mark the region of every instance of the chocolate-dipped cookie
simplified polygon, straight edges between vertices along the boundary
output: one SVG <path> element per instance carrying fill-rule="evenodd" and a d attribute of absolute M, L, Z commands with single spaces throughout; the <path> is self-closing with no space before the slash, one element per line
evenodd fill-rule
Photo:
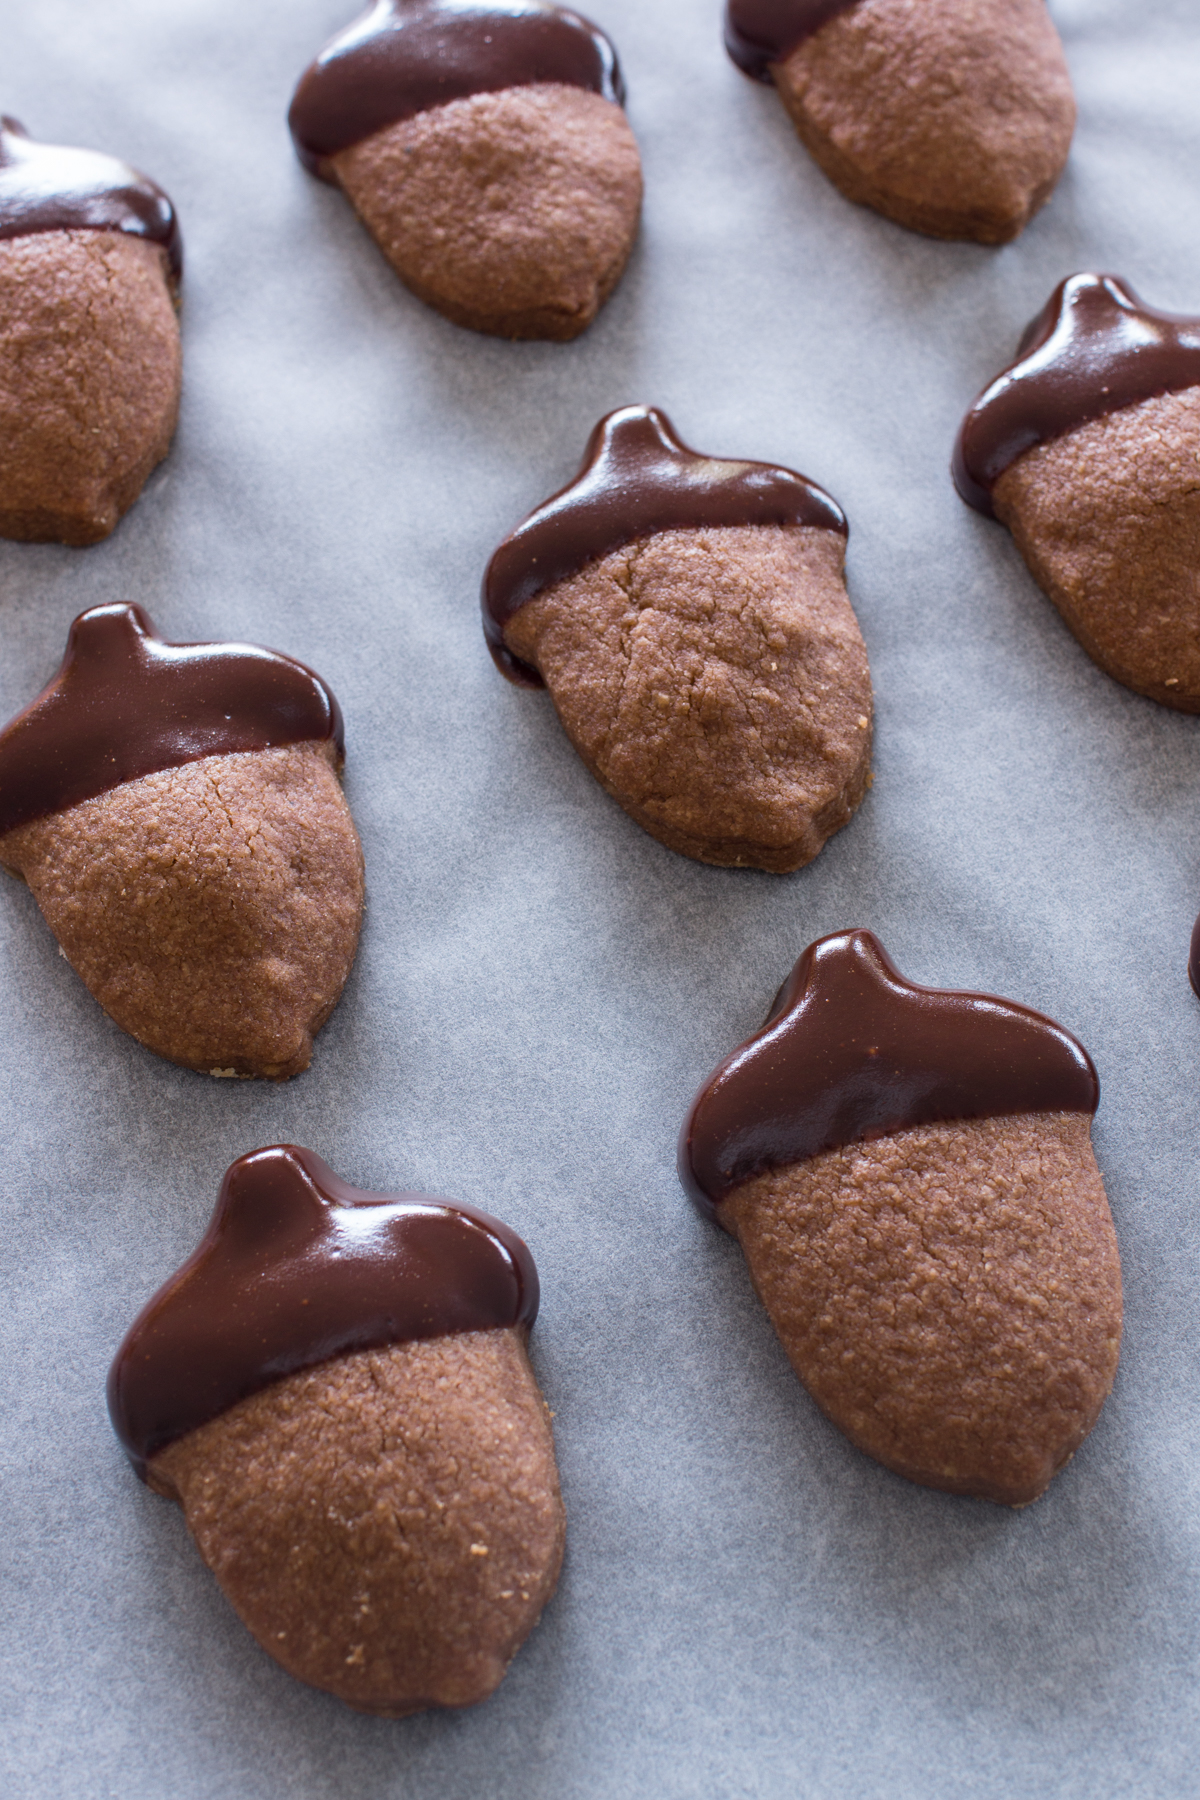
<path fill-rule="evenodd" d="M 984 390 L 963 419 L 952 466 L 956 485 L 968 504 L 1008 525 L 1029 568 L 1080 643 L 1105 671 L 1134 691 L 1182 711 L 1200 712 L 1200 319 L 1155 311 L 1116 276 L 1084 273 L 1065 280 L 1023 334 L 1015 361 Z"/>
<path fill-rule="evenodd" d="M 288 117 L 298 156 L 312 172 L 341 186 L 399 276 L 416 295 L 458 325 L 507 338 L 568 341 L 587 328 L 621 276 L 636 234 L 642 191 L 640 157 L 622 108 L 625 94 L 615 53 L 605 34 L 577 13 L 544 0 L 379 0 L 331 42 L 300 79 Z"/>
<path fill-rule="evenodd" d="M 485 636 L 499 669 L 513 682 L 547 686 L 566 732 L 592 774 L 631 817 L 667 846 L 704 862 L 789 872 L 809 861 L 859 806 L 869 781 L 872 697 L 866 651 L 843 581 L 847 521 L 830 496 L 800 474 L 765 464 L 700 456 L 685 447 L 659 409 L 632 405 L 609 415 L 594 429 L 578 477 L 529 516 L 493 553 L 482 588 Z"/>
<path fill-rule="evenodd" d="M 1091 1430 L 1115 1377 L 1122 1322 L 1120 1265 L 1113 1224 L 1089 1137 L 1100 1088 L 1091 1059 L 1072 1035 L 1038 1012 L 993 996 L 920 987 L 901 977 L 872 933 L 856 929 L 820 939 L 802 954 L 759 1032 L 726 1058 L 697 1094 L 680 1139 L 679 1175 L 694 1201 L 740 1240 L 755 1284 L 797 1375 L 826 1415 L 860 1448 L 897 1473 L 928 1486 L 1020 1507 L 1037 1498 Z"/>
<path fill-rule="evenodd" d="M 174 208 L 162 188 L 117 159 L 98 152 L 34 142 L 15 119 L 0 116 L 0 537 L 84 546 L 106 537 L 137 497 L 151 471 L 167 454 L 178 413 L 181 355 L 175 310 L 183 249 Z"/>
<path fill-rule="evenodd" d="M 313 1036 L 331 1013 L 353 963 L 362 915 L 363 876 L 360 844 L 338 781 L 345 752 L 340 708 L 324 682 L 303 664 L 273 651 L 240 644 L 175 645 L 160 640 L 145 612 L 135 604 L 92 607 L 73 622 L 62 666 L 44 692 L 0 731 L 0 863 L 26 880 L 65 954 L 98 1001 L 121 1027 L 170 1061 L 213 1074 L 286 1078 L 309 1065 Z"/>
<path fill-rule="evenodd" d="M 399 1716 L 425 1707 L 470 1705 L 492 1693 L 553 1592 L 562 1558 L 564 1522 L 549 1416 L 525 1351 L 540 1297 L 534 1260 L 518 1235 L 485 1213 L 440 1198 L 365 1193 L 344 1183 L 310 1150 L 281 1144 L 243 1156 L 227 1170 L 211 1225 L 196 1251 L 143 1309 L 114 1359 L 107 1386 L 112 1423 L 135 1468 L 155 1491 L 179 1502 L 203 1558 L 257 1642 L 290 1673 L 364 1711 Z"/>
<path fill-rule="evenodd" d="M 1061 43 L 1041 0 L 809 0 L 727 0 L 726 45 L 735 63 L 754 78 L 774 82 L 805 147 L 842 193 L 911 229 L 942 238 L 962 238 L 996 245 L 1014 238 L 1050 195 L 1065 165 L 1074 128 L 1075 104 Z"/>

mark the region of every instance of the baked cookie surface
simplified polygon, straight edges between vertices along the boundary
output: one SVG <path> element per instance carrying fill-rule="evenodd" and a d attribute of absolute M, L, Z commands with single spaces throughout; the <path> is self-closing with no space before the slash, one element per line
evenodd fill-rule
<path fill-rule="evenodd" d="M 284 1144 L 242 1156 L 226 1174 L 212 1223 L 198 1250 L 148 1304 L 123 1342 L 108 1378 L 113 1426 L 140 1474 L 156 1491 L 179 1502 L 206 1563 L 255 1639 L 289 1672 L 364 1711 L 399 1716 L 425 1707 L 470 1705 L 493 1691 L 554 1589 L 562 1556 L 564 1521 L 549 1419 L 524 1347 L 539 1306 L 536 1269 L 523 1241 L 491 1216 L 443 1199 L 368 1194 L 342 1183 L 313 1152 Z"/>
<path fill-rule="evenodd" d="M 0 537 L 83 546 L 109 535 L 169 448 L 178 413 L 181 359 L 176 312 L 182 250 L 175 210 L 161 188 L 116 159 L 100 153 L 35 143 L 12 118 L 0 118 Z"/>
<path fill-rule="evenodd" d="M 62 668 L 45 692 L 0 732 L 0 862 L 27 881 L 64 952 L 100 1004 L 121 1027 L 167 1059 L 210 1074 L 286 1077 L 308 1067 L 314 1034 L 332 1011 L 353 963 L 364 903 L 361 847 L 337 778 L 344 754 L 341 714 L 330 691 L 303 663 L 245 645 L 165 645 L 140 607 L 96 607 L 75 621 Z"/>
<path fill-rule="evenodd" d="M 301 79 L 288 117 L 298 154 L 311 171 L 341 186 L 401 279 L 424 301 L 461 326 L 503 337 L 568 341 L 588 326 L 619 280 L 636 234 L 642 192 L 640 158 L 622 109 L 624 91 L 613 47 L 597 27 L 547 0 L 509 0 L 466 7 L 443 0 L 382 0 L 373 10 L 331 43 Z"/>
<path fill-rule="evenodd" d="M 735 61 L 747 74 L 774 82 L 803 143 L 843 195 L 927 235 L 999 244 L 1014 238 L 1051 194 L 1065 164 L 1074 128 L 1075 105 L 1061 44 L 1042 0 L 727 0 L 726 43 Z"/>
<path fill-rule="evenodd" d="M 1105 671 L 1136 692 L 1182 711 L 1200 711 L 1200 320 L 1163 313 L 1147 306 L 1116 276 L 1085 273 L 1060 285 L 1023 336 L 1016 361 L 982 392 L 963 420 L 953 461 L 956 486 L 970 505 L 1008 525 L 1030 570 L 1084 648 Z"/>
<path fill-rule="evenodd" d="M 693 1199 L 741 1242 L 754 1283 L 796 1372 L 821 1409 L 859 1447 L 898 1474 L 931 1487 L 1018 1506 L 1037 1498 L 1091 1430 L 1113 1382 L 1121 1333 L 1120 1262 L 1110 1213 L 1089 1140 L 1099 1081 L 1082 1045 L 1043 1015 L 996 997 L 916 987 L 899 975 L 872 934 L 855 930 L 820 940 L 801 957 L 760 1032 L 727 1059 L 696 1096 L 680 1141 L 680 1176 Z"/>
<path fill-rule="evenodd" d="M 494 554 L 484 581 L 484 630 L 499 668 L 514 681 L 547 686 L 568 736 L 592 773 L 632 818 L 667 846 L 705 862 L 787 871 L 807 863 L 861 803 L 869 780 L 872 698 L 865 647 L 843 583 L 846 520 L 827 494 L 793 471 L 696 455 L 683 445 L 658 409 L 630 406 L 596 427 L 578 478 L 517 528 Z"/>

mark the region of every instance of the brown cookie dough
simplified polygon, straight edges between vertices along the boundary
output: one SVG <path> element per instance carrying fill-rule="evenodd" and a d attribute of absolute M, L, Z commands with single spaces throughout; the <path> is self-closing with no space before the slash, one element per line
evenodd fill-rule
<path fill-rule="evenodd" d="M 901 1476 L 932 1487 L 1021 1507 L 1037 1498 L 1090 1432 L 1113 1383 L 1121 1334 L 1121 1279 L 1115 1234 L 1084 1115 L 1050 1113 L 926 1125 L 830 1151 L 747 1182 L 720 1208 L 721 1222 L 739 1238 L 757 1291 L 799 1378 L 825 1414 L 862 1450 Z"/>
<path fill-rule="evenodd" d="M 998 244 L 1014 238 L 1049 197 L 1065 165 L 1074 128 L 1075 104 L 1061 44 L 1042 0 L 861 0 L 830 18 L 769 68 L 802 142 L 829 178 L 851 200 L 871 207 L 902 225 L 929 235 Z"/>
<path fill-rule="evenodd" d="M 992 492 L 995 515 L 1009 527 L 1028 566 L 1085 650 L 1108 674 L 1140 694 L 1183 711 L 1200 712 L 1200 390 L 1198 386 L 1129 406 L 1025 452 L 998 478 Z"/>
<path fill-rule="evenodd" d="M 680 1137 L 679 1175 L 697 1206 L 740 1240 L 753 1281 L 796 1372 L 821 1409 L 857 1446 L 895 1472 L 923 1485 L 1021 1507 L 1036 1499 L 1093 1427 L 1116 1374 L 1122 1319 L 1120 1264 L 1113 1224 L 1089 1137 L 1100 1085 L 1083 1045 L 1046 1016 L 995 996 L 922 988 L 904 979 L 871 933 L 857 929 L 817 940 L 797 962 L 760 1031 L 727 1057 L 699 1091 Z"/>
<path fill-rule="evenodd" d="M 638 149 L 621 108 L 598 95 L 571 87 L 542 85 L 471 96 L 402 121 L 331 158 L 338 180 L 398 275 L 418 297 L 460 326 L 513 339 L 570 340 L 586 329 L 620 280 L 636 234 L 642 189 Z"/>
<path fill-rule="evenodd" d="M 452 1201 L 413 1194 L 379 1195 L 352 1188 L 304 1147 L 276 1145 L 242 1156 L 227 1170 L 210 1227 L 197 1250 L 142 1309 L 109 1370 L 108 1399 L 113 1426 L 136 1470 L 157 1492 L 180 1503 L 203 1558 L 258 1643 L 290 1673 L 367 1712 L 398 1716 L 429 1706 L 465 1706 L 491 1694 L 555 1588 L 562 1558 L 565 1526 L 549 1416 L 525 1351 L 540 1302 L 536 1267 L 525 1243 L 499 1219 Z"/>
<path fill-rule="evenodd" d="M 326 742 L 211 757 L 146 776 L 0 836 L 0 863 L 24 877 L 69 961 L 115 1023 L 168 1060 L 205 1073 L 286 1078 L 308 1067 L 314 1036 L 334 1008 L 355 957 L 363 904 L 363 866 L 359 841 L 338 781 L 335 746 Z"/>
<path fill-rule="evenodd" d="M 751 526 L 663 532 L 613 552 L 525 604 L 505 628 L 507 645 L 542 674 L 568 736 L 592 773 L 629 815 L 668 847 L 708 863 L 790 871 L 810 861 L 862 802 L 870 774 L 872 697 L 866 650 L 842 580 L 845 540 L 837 531 L 803 527 Z"/>
<path fill-rule="evenodd" d="M 136 499 L 152 469 L 167 455 L 179 406 L 181 355 L 166 252 L 157 244 L 113 230 L 43 231 L 0 241 L 0 537 L 84 546 L 105 538 Z"/>
<path fill-rule="evenodd" d="M 490 1330 L 360 1352 L 280 1381 L 168 1447 L 147 1466 L 150 1486 L 181 1504 L 197 1546 L 235 1610 L 263 1648 L 291 1674 L 366 1712 L 398 1716 L 431 1706 L 459 1707 L 484 1699 L 494 1690 L 555 1589 L 563 1553 L 564 1519 L 548 1416 L 518 1330 Z"/>

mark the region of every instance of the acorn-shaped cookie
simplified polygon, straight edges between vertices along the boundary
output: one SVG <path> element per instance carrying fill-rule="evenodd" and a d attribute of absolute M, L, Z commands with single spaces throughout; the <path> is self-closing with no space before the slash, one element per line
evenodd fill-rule
<path fill-rule="evenodd" d="M 105 538 L 137 497 L 150 473 L 167 453 L 176 423 L 180 389 L 180 342 L 175 310 L 182 262 L 181 236 L 172 203 L 158 185 L 108 154 L 34 142 L 15 119 L 0 116 L 0 537 L 83 546 Z"/>
<path fill-rule="evenodd" d="M 341 186 L 401 279 L 419 297 L 458 325 L 512 339 L 571 340 L 587 327 L 619 281 L 636 235 L 642 192 L 640 157 L 622 109 L 624 90 L 614 49 L 603 32 L 575 12 L 543 0 L 377 0 L 369 11 L 332 41 L 300 79 L 288 116 L 299 157 L 312 172 Z"/>
<path fill-rule="evenodd" d="M 1016 236 L 1050 195 L 1066 163 L 1075 121 L 1075 104 L 1061 43 L 1041 0 L 728 0 L 725 37 L 729 54 L 747 74 L 775 84 L 806 148 L 842 193 L 907 227 L 934 236 L 1000 244 Z"/>
<path fill-rule="evenodd" d="M 140 606 L 93 607 L 73 622 L 62 667 L 44 692 L 0 731 L 0 863 L 26 880 L 68 959 L 113 1020 L 151 1049 L 178 1064 L 217 1075 L 258 1075 L 282 1079 L 308 1067 L 313 1036 L 333 1010 L 354 959 L 363 905 L 362 851 L 338 779 L 344 756 L 342 718 L 334 695 L 306 665 L 272 651 L 241 644 L 174 645 L 161 640 Z"/>
<path fill-rule="evenodd" d="M 1182 711 L 1200 712 L 1200 319 L 1166 314 L 1146 306 L 1119 277 L 1085 272 L 1062 282 L 1020 341 L 1017 360 L 988 386 L 966 414 L 956 446 L 952 472 L 960 494 L 972 507 L 1008 525 L 1029 568 L 1080 643 L 1105 671 L 1136 692 Z"/>
<path fill-rule="evenodd" d="M 1091 1059 L 1071 1035 L 1040 1013 L 992 996 L 919 987 L 901 977 L 872 933 L 856 929 L 817 940 L 800 958 L 760 1031 L 720 1064 L 693 1102 L 680 1142 L 680 1178 L 696 1203 L 739 1239 L 760 1296 L 797 1374 L 824 1413 L 860 1448 L 898 1474 L 934 1488 L 1020 1506 L 1037 1498 L 1091 1430 L 1115 1378 L 1122 1319 L 1120 1265 L 1112 1220 L 1089 1138 L 1100 1089 Z"/>
<path fill-rule="evenodd" d="M 528 517 L 494 552 L 483 583 L 484 630 L 496 664 L 514 682 L 547 686 L 566 732 L 593 775 L 630 816 L 668 847 L 705 862 L 788 872 L 808 862 L 855 811 L 869 783 L 872 697 L 866 650 L 842 579 L 848 524 L 833 499 L 806 478 L 784 468 L 696 455 L 679 440 L 665 414 L 653 407 L 630 406 L 608 415 L 594 430 L 577 478 Z"/>
<path fill-rule="evenodd" d="M 540 1299 L 536 1269 L 523 1240 L 492 1216 L 444 1199 L 367 1193 L 346 1185 L 310 1150 L 281 1144 L 243 1156 L 228 1169 L 209 1230 L 193 1255 L 147 1304 L 125 1339 L 109 1372 L 108 1393 L 112 1423 L 135 1468 L 155 1491 L 179 1502 L 202 1556 L 257 1642 L 290 1673 L 366 1712 L 398 1716 L 431 1706 L 466 1706 L 492 1693 L 553 1592 L 562 1558 L 564 1522 L 549 1416 L 525 1351 Z"/>

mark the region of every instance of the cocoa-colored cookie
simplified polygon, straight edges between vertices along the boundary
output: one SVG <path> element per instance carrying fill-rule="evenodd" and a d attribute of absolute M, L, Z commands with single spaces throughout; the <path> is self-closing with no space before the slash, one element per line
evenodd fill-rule
<path fill-rule="evenodd" d="M 859 1447 L 898 1474 L 928 1486 L 1020 1507 L 1037 1498 L 1094 1426 L 1116 1371 L 1122 1320 L 1120 1262 L 1112 1221 L 1089 1137 L 1100 1088 L 1091 1060 L 1076 1039 L 1039 1013 L 993 996 L 922 988 L 903 979 L 871 932 L 850 930 L 815 942 L 800 958 L 760 1031 L 725 1060 L 696 1096 L 680 1141 L 680 1176 L 696 1203 L 740 1240 L 756 1288 L 797 1373 L 821 1409 Z"/>
<path fill-rule="evenodd" d="M 449 1201 L 365 1193 L 341 1181 L 310 1151 L 284 1144 L 245 1155 L 228 1169 L 209 1230 L 196 1252 L 143 1309 L 113 1362 L 108 1389 L 112 1422 L 136 1469 L 155 1491 L 179 1502 L 203 1557 L 256 1641 L 289 1672 L 364 1711 L 398 1716 L 430 1706 L 465 1706 L 491 1694 L 553 1592 L 562 1558 L 564 1522 L 549 1416 L 524 1348 L 538 1309 L 537 1271 L 522 1239 L 491 1216 Z"/>
<path fill-rule="evenodd" d="M 1075 105 L 1061 43 L 1041 0 L 727 0 L 726 42 L 735 63 L 758 79 L 773 80 L 805 146 L 842 193 L 911 229 L 942 238 L 964 238 L 995 245 L 1014 238 L 1049 197 L 1066 162 L 1075 121 Z"/>
<path fill-rule="evenodd" d="M 636 237 L 642 189 L 639 153 L 622 108 L 624 92 L 613 46 L 596 26 L 547 0 L 486 0 L 467 8 L 450 0 L 382 0 L 329 44 L 299 82 L 288 119 L 300 158 L 314 173 L 341 186 L 405 285 L 454 323 L 507 338 L 571 340 L 588 326 L 617 283 Z"/>
<path fill-rule="evenodd" d="M 578 477 L 513 531 L 490 560 L 483 591 L 485 633 L 498 666 L 511 680 L 547 686 L 567 734 L 594 776 L 631 817 L 667 846 L 705 862 L 788 872 L 810 861 L 860 804 L 869 781 L 872 698 L 866 651 L 843 581 L 847 522 L 829 495 L 790 470 L 696 455 L 682 444 L 659 409 L 629 406 L 604 418 L 593 433 Z"/>
<path fill-rule="evenodd" d="M 35 143 L 14 119 L 0 117 L 0 537 L 87 545 L 108 536 L 169 448 L 177 417 L 180 387 L 180 342 L 175 310 L 183 251 L 174 208 L 161 188 L 116 159 L 97 152 Z"/>
<path fill-rule="evenodd" d="M 1017 360 L 978 397 L 961 427 L 954 462 L 955 483 L 968 503 L 1008 525 L 1031 571 L 1082 645 L 1107 673 L 1135 691 L 1181 711 L 1200 712 L 1200 319 L 1169 315 L 1148 307 L 1114 275 L 1080 274 L 1062 283 L 1021 339 Z"/>
<path fill-rule="evenodd" d="M 342 721 L 336 701 L 319 677 L 295 660 L 250 646 L 164 644 L 139 606 L 94 607 L 74 622 L 62 667 L 45 692 L 0 732 L 0 863 L 26 880 L 67 957 L 112 1019 L 172 1062 L 217 1075 L 291 1076 L 308 1066 L 314 1034 L 330 1015 L 354 961 L 363 905 L 362 851 L 337 777 L 343 761 Z"/>

